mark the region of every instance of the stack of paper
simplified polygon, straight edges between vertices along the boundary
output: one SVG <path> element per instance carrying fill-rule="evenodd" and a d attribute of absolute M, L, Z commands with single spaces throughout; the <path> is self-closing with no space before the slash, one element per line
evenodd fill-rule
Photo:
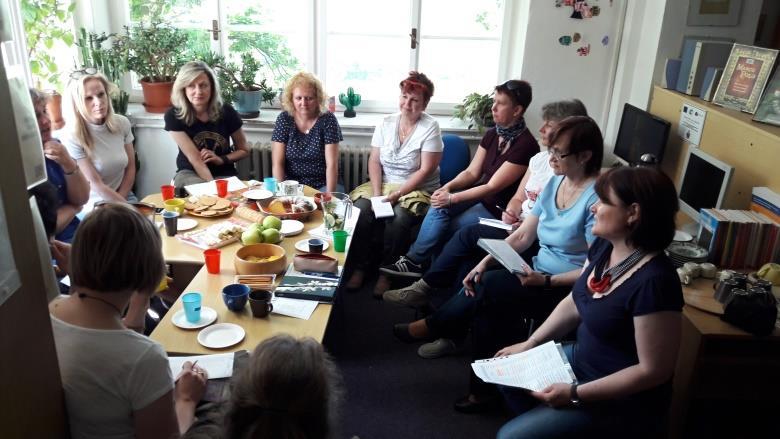
<path fill-rule="evenodd" d="M 392 204 L 390 202 L 384 201 L 386 197 L 384 196 L 376 196 L 370 198 L 372 209 L 376 218 L 385 218 L 394 216 L 394 212 Z"/>
<path fill-rule="evenodd" d="M 538 392 L 555 383 L 572 383 L 577 381 L 576 377 L 560 345 L 551 341 L 527 351 L 503 357 L 475 361 L 472 367 L 476 375 L 485 382 L 526 389 Z"/>
<path fill-rule="evenodd" d="M 215 181 L 207 182 L 184 186 L 185 188 L 190 195 L 198 196 L 205 195 L 210 195 L 217 196 L 217 191 Z M 225 179 L 228 181 L 228 192 L 238 191 L 247 187 L 241 180 L 234 176 Z"/>

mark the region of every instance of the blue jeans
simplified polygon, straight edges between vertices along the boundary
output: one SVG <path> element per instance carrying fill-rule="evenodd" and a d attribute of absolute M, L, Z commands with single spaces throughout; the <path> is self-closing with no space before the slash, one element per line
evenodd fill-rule
<path fill-rule="evenodd" d="M 432 257 L 435 251 L 445 237 L 450 236 L 459 229 L 470 224 L 478 223 L 479 217 L 493 218 L 493 216 L 482 203 L 478 203 L 463 211 L 456 211 L 459 213 L 451 213 L 451 208 L 437 208 L 431 207 L 424 218 L 417 238 L 408 251 L 406 256 L 416 263 L 420 264 L 425 262 Z"/>
<path fill-rule="evenodd" d="M 511 387 L 499 386 L 510 409 L 519 415 L 504 425 L 497 434 L 497 439 L 554 438 L 585 437 L 612 438 L 659 437 L 665 430 L 666 415 L 663 411 L 653 410 L 629 400 L 619 400 L 595 402 L 589 403 L 585 402 L 579 407 L 568 406 L 559 408 L 552 408 L 542 404 L 523 390 Z M 564 344 L 562 349 L 573 366 L 576 362 L 577 344 Z"/>

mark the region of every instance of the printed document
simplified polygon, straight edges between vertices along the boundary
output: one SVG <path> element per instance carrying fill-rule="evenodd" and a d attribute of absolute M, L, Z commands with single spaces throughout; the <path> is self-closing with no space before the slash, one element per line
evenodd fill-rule
<path fill-rule="evenodd" d="M 526 389 L 538 392 L 555 383 L 572 383 L 576 381 L 575 375 L 560 345 L 550 341 L 527 351 L 503 357 L 479 360 L 471 364 L 476 375 L 485 382 Z"/>

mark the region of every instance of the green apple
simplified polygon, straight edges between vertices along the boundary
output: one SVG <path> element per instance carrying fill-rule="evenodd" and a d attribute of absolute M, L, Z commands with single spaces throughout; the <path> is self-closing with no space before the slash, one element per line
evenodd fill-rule
<path fill-rule="evenodd" d="M 253 229 L 259 231 L 257 232 L 262 232 L 265 228 L 261 223 L 253 223 L 247 228 L 249 229 Z"/>
<path fill-rule="evenodd" d="M 267 228 L 262 232 L 262 236 L 265 243 L 276 243 L 280 241 L 281 237 L 279 231 L 273 228 Z"/>
<path fill-rule="evenodd" d="M 243 244 L 248 245 L 260 243 L 263 243 L 264 239 L 261 231 L 254 228 L 249 227 L 242 233 L 241 238 Z"/>
<path fill-rule="evenodd" d="M 273 216 L 266 216 L 263 221 L 263 225 L 266 229 L 271 228 L 277 230 L 277 231 L 281 229 L 282 225 L 282 221 L 277 217 Z"/>

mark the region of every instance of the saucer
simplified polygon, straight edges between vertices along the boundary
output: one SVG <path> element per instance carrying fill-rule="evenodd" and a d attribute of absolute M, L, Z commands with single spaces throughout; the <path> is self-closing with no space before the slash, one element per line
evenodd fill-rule
<path fill-rule="evenodd" d="M 177 222 L 177 231 L 185 231 L 193 229 L 193 228 L 197 227 L 198 223 L 196 220 L 189 218 L 179 218 Z"/>
<path fill-rule="evenodd" d="M 284 236 L 293 236 L 298 234 L 302 232 L 304 228 L 304 224 L 297 220 L 282 220 L 282 224 L 281 226 L 280 233 Z"/>
<path fill-rule="evenodd" d="M 236 344 L 242 341 L 245 336 L 245 331 L 241 326 L 230 323 L 221 323 L 207 327 L 199 332 L 197 339 L 200 344 L 208 348 L 216 349 L 228 347 Z"/>
<path fill-rule="evenodd" d="M 673 239 L 673 241 L 682 242 L 688 242 L 692 241 L 693 237 L 689 233 L 683 232 L 685 231 L 676 230 Z"/>
<path fill-rule="evenodd" d="M 251 200 L 260 201 L 268 199 L 274 196 L 272 192 L 264 189 L 257 189 L 253 190 L 250 190 L 243 193 L 244 197 Z"/>
<path fill-rule="evenodd" d="M 199 321 L 194 323 L 187 321 L 184 310 L 180 310 L 174 314 L 171 320 L 174 325 L 183 329 L 195 329 L 204 327 L 216 321 L 217 317 L 217 312 L 213 309 L 202 305 L 201 310 L 201 317 Z"/>
<path fill-rule="evenodd" d="M 309 253 L 308 239 L 304 239 L 297 242 L 296 242 L 295 246 L 296 250 L 307 253 Z M 328 241 L 323 239 L 323 252 L 327 250 L 329 246 L 330 245 Z"/>

